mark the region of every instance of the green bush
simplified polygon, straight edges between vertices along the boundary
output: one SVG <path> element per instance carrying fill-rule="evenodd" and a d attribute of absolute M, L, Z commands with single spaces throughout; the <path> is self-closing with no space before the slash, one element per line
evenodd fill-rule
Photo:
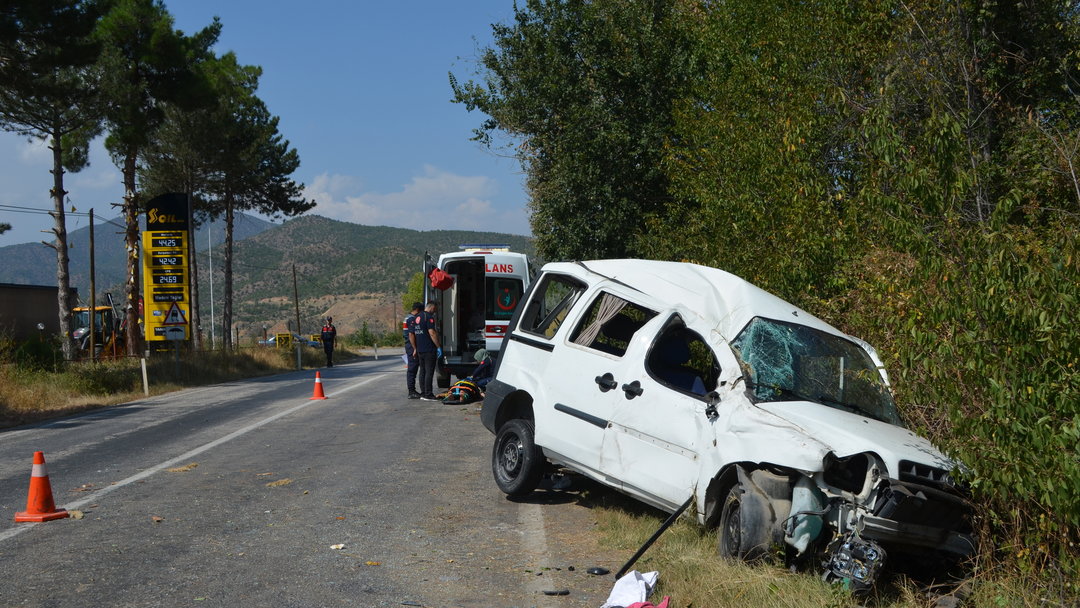
<path fill-rule="evenodd" d="M 1075 228 L 1056 224 L 1033 228 L 1006 226 L 992 231 L 976 225 L 938 233 L 935 247 L 913 256 L 879 248 L 846 268 L 843 274 L 851 289 L 845 296 L 815 303 L 813 308 L 854 335 L 862 336 L 879 348 L 892 375 L 901 411 L 909 424 L 931 438 L 970 468 L 969 481 L 983 535 L 983 550 L 1058 590 L 1071 590 L 1069 573 L 1080 569 L 1080 453 L 1080 325 L 1077 312 L 1080 301 L 1080 262 Z"/>
<path fill-rule="evenodd" d="M 59 369 L 63 361 L 63 356 L 57 341 L 53 340 L 35 339 L 24 341 L 17 341 L 5 336 L 0 336 L 0 362 L 13 364 L 26 369 L 48 371 L 55 371 Z"/>

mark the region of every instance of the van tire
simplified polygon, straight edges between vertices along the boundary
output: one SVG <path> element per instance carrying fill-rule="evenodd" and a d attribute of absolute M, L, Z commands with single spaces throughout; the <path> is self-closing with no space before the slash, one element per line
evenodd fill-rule
<path fill-rule="evenodd" d="M 769 532 L 761 526 L 762 518 L 754 510 L 761 505 L 752 500 L 746 500 L 740 483 L 736 483 L 728 491 L 722 503 L 719 520 L 717 549 L 720 557 L 732 560 L 740 560 L 748 562 L 757 562 L 767 557 L 769 546 Z"/>
<path fill-rule="evenodd" d="M 443 371 L 442 369 L 438 369 L 436 373 L 436 377 L 437 387 L 443 389 L 451 387 L 451 376 L 449 371 Z"/>
<path fill-rule="evenodd" d="M 500 427 L 495 440 L 492 453 L 492 470 L 497 486 L 509 497 L 516 498 L 525 496 L 533 492 L 539 484 L 544 468 L 544 457 L 540 448 L 535 445 L 532 421 L 517 418 L 508 421 Z"/>

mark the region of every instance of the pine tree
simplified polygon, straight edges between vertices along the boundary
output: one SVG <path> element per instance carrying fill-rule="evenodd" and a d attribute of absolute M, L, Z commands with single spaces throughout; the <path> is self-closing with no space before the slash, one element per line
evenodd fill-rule
<path fill-rule="evenodd" d="M 98 17 L 98 3 L 78 0 L 26 0 L 19 2 L 6 2 L 0 9 L 0 127 L 29 138 L 47 141 L 53 156 L 53 185 L 50 192 L 53 201 L 54 241 L 45 244 L 55 250 L 57 258 L 57 282 L 62 351 L 66 360 L 75 359 L 76 348 L 72 335 L 69 259 L 66 226 L 64 176 L 65 170 L 75 172 L 86 166 L 88 142 L 99 132 L 101 113 L 94 74 L 90 67 L 96 61 L 100 47 L 90 37 Z"/>
<path fill-rule="evenodd" d="M 141 204 L 136 185 L 137 160 L 164 119 L 165 105 L 170 102 L 188 108 L 207 104 L 211 96 L 199 72 L 193 66 L 208 56 L 210 47 L 216 42 L 221 26 L 217 20 L 190 38 L 172 27 L 173 21 L 161 0 L 114 0 L 110 10 L 101 20 L 95 37 L 104 45 L 101 63 L 102 94 L 107 99 L 106 124 L 109 133 L 105 145 L 122 171 L 125 190 L 123 208 L 126 227 L 125 242 L 128 254 L 125 292 L 128 354 L 135 354 L 139 349 L 137 314 L 139 287 L 139 215 Z"/>

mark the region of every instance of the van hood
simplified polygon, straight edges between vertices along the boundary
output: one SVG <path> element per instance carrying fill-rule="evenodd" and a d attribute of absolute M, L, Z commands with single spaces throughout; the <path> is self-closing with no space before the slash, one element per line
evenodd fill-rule
<path fill-rule="evenodd" d="M 827 446 L 840 458 L 863 452 L 873 452 L 881 458 L 887 468 L 890 477 L 898 477 L 901 459 L 948 470 L 956 465 L 927 440 L 906 429 L 813 402 L 802 401 L 759 403 L 755 406 L 800 427 L 809 437 Z"/>

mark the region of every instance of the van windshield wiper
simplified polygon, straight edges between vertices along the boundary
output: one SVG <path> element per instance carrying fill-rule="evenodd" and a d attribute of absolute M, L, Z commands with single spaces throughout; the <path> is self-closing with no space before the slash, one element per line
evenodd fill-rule
<path fill-rule="evenodd" d="M 857 406 L 821 395 L 815 400 L 825 405 L 842 409 L 865 416 L 869 416 L 870 415 Z"/>
<path fill-rule="evenodd" d="M 769 393 L 767 397 L 761 400 L 768 401 L 808 401 L 826 405 L 819 400 L 785 387 L 777 386 L 763 386 Z"/>

